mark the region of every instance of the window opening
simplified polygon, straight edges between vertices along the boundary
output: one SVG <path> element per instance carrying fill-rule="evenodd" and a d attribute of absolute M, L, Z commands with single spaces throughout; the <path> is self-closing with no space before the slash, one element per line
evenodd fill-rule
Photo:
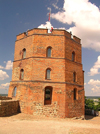
<path fill-rule="evenodd" d="M 75 61 L 75 52 L 72 52 L 72 61 Z"/>
<path fill-rule="evenodd" d="M 46 72 L 46 79 L 50 79 L 50 77 L 51 69 L 47 69 Z"/>
<path fill-rule="evenodd" d="M 24 71 L 25 70 L 21 69 L 20 74 L 20 79 L 23 80 L 24 78 Z"/>
<path fill-rule="evenodd" d="M 73 75 L 73 82 L 76 82 L 76 72 L 74 72 Z"/>
<path fill-rule="evenodd" d="M 47 57 L 51 57 L 51 47 L 48 47 L 47 50 Z"/>
<path fill-rule="evenodd" d="M 17 87 L 15 87 L 13 91 L 13 97 L 17 96 L 16 95 Z"/>
<path fill-rule="evenodd" d="M 74 100 L 76 100 L 76 89 L 74 89 Z"/>
<path fill-rule="evenodd" d="M 22 57 L 23 59 L 26 58 L 26 49 L 24 47 Z"/>
<path fill-rule="evenodd" d="M 52 100 L 52 87 L 46 87 L 45 90 L 45 95 L 44 104 L 47 105 L 51 104 Z"/>

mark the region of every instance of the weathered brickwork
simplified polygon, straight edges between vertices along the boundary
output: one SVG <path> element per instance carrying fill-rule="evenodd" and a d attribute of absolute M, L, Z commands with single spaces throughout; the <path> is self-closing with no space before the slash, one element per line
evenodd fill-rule
<path fill-rule="evenodd" d="M 0 117 L 9 116 L 19 113 L 20 109 L 19 105 L 19 101 L 17 100 L 0 100 Z"/>
<path fill-rule="evenodd" d="M 13 97 L 1 96 L 0 95 L 0 100 L 11 100 L 12 98 Z"/>
<path fill-rule="evenodd" d="M 84 115 L 84 73 L 82 69 L 81 56 L 81 48 L 80 39 L 74 36 L 73 35 L 73 39 L 71 38 L 71 34 L 64 30 L 55 30 L 54 29 L 52 33 L 47 33 L 47 29 L 40 29 L 36 28 L 36 29 L 29 30 L 27 35 L 24 33 L 17 35 L 16 41 L 15 44 L 15 50 L 13 66 L 12 75 L 12 80 L 10 83 L 8 96 L 13 97 L 14 88 L 16 87 L 16 94 L 15 98 L 19 100 L 21 112 L 31 114 L 38 116 L 40 115 L 42 116 L 59 117 L 63 118 L 68 117 L 78 117 Z M 45 91 L 46 87 L 52 87 L 52 95 L 51 104 L 47 105 L 46 106 L 44 102 L 45 100 Z M 51 72 L 50 75 L 50 79 L 46 79 L 46 68 L 50 68 Z M 25 48 L 26 50 L 26 56 L 23 60 L 22 57 L 21 51 Z M 20 70 L 23 69 L 24 71 L 24 78 L 22 81 L 20 78 Z M 51 49 L 51 57 L 47 57 L 47 48 L 50 47 Z M 74 61 L 72 61 L 72 52 L 74 52 Z M 73 74 L 75 71 L 75 81 L 73 81 Z M 74 92 L 74 88 L 76 90 L 76 94 Z"/>

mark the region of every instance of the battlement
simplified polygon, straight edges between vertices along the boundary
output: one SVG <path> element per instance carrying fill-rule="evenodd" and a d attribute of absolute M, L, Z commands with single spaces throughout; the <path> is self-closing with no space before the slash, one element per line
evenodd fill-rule
<path fill-rule="evenodd" d="M 28 32 L 20 33 L 20 34 L 16 36 L 16 40 L 19 40 L 27 37 L 33 35 L 37 35 L 35 34 L 40 35 L 38 34 L 43 35 L 41 34 L 46 35 L 52 35 L 55 36 L 53 35 L 61 36 L 65 36 L 71 39 L 80 44 L 81 43 L 81 39 L 75 36 L 74 35 L 72 39 L 71 37 L 71 33 L 68 32 L 68 31 L 61 29 L 53 29 L 52 33 L 48 33 L 48 29 L 36 28 L 32 29 L 27 31 Z"/>

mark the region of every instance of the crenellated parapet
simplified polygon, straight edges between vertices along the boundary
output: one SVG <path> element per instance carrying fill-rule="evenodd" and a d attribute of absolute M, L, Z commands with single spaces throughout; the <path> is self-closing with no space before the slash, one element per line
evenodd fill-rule
<path fill-rule="evenodd" d="M 16 36 L 16 41 L 27 37 L 29 36 L 36 35 L 43 35 L 41 34 L 46 35 L 50 36 L 48 35 L 55 36 L 66 36 L 66 37 L 71 39 L 80 44 L 81 43 L 81 39 L 73 35 L 73 38 L 71 38 L 71 33 L 65 30 L 61 29 L 52 29 L 54 30 L 50 33 L 48 33 L 48 29 L 36 28 L 32 29 L 27 31 L 28 32 L 20 33 L 20 34 Z"/>

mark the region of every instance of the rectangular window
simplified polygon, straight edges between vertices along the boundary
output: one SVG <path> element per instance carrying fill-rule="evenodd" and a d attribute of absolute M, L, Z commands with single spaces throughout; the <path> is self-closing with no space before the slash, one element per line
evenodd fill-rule
<path fill-rule="evenodd" d="M 45 90 L 45 96 L 44 101 L 44 105 L 50 105 L 52 101 L 52 87 L 46 87 Z"/>

